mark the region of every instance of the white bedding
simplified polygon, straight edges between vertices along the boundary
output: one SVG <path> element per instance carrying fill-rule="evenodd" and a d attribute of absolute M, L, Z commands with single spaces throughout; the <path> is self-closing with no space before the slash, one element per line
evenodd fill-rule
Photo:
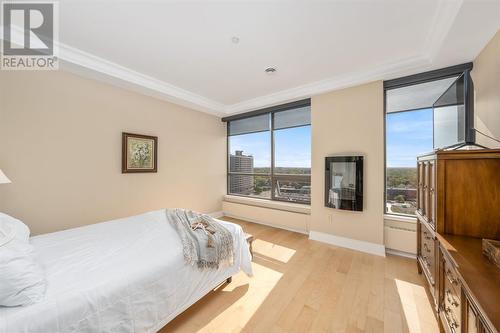
<path fill-rule="evenodd" d="M 182 253 L 182 246 L 177 233 L 166 220 L 165 211 L 160 210 L 132 217 L 54 233 L 32 237 L 31 242 L 35 248 L 48 280 L 47 292 L 44 301 L 30 306 L 10 308 L 0 307 L 0 333 L 35 332 L 155 332 L 226 279 L 242 270 L 252 276 L 251 258 L 241 226 L 221 221 L 234 235 L 235 261 L 233 266 L 212 270 L 201 271 L 196 268 L 185 264 Z"/>

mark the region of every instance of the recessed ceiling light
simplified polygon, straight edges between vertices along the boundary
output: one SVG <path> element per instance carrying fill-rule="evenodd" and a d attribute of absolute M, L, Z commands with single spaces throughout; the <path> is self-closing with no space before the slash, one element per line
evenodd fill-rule
<path fill-rule="evenodd" d="M 235 36 L 234 35 L 231 39 L 232 43 L 237 44 L 238 44 L 240 40 L 239 37 Z"/>
<path fill-rule="evenodd" d="M 269 67 L 265 69 L 265 73 L 269 74 L 273 74 L 277 72 L 277 69 L 274 67 Z"/>

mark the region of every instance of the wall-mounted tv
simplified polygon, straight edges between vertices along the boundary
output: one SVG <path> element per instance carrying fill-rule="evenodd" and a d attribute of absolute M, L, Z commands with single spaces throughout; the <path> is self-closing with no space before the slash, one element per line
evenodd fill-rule
<path fill-rule="evenodd" d="M 363 156 L 331 156 L 325 158 L 325 207 L 334 208 L 344 210 L 359 211 L 363 211 Z"/>

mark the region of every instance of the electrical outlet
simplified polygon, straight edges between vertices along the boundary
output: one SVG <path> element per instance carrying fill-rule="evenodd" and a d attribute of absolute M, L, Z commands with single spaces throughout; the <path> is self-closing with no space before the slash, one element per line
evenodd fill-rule
<path fill-rule="evenodd" d="M 328 217 L 328 219 L 329 223 L 333 223 L 333 214 L 329 214 Z"/>

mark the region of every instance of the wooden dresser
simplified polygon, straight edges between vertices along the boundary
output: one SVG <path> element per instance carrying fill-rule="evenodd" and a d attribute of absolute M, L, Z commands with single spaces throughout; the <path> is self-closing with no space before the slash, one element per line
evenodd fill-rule
<path fill-rule="evenodd" d="M 418 172 L 417 217 L 418 221 L 417 234 L 417 263 L 419 273 L 424 273 L 434 304 L 434 308 L 440 321 L 440 328 L 446 332 L 485 332 L 498 333 L 500 329 L 500 269 L 482 255 L 481 238 L 500 239 L 500 150 L 464 150 L 462 151 L 441 151 L 419 157 L 417 162 Z"/>

